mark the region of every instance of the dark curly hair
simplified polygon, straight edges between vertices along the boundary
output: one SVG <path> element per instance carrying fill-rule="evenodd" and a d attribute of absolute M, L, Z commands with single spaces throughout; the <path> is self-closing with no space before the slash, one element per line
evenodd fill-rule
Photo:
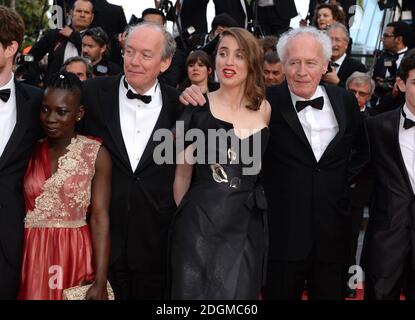
<path fill-rule="evenodd" d="M 339 6 L 335 4 L 331 4 L 327 3 L 328 4 L 319 4 L 316 8 L 314 13 L 313 24 L 317 29 L 318 27 L 318 22 L 317 24 L 318 15 L 318 11 L 321 9 L 325 8 L 330 10 L 335 21 L 341 23 L 346 26 L 346 16 L 343 10 Z"/>

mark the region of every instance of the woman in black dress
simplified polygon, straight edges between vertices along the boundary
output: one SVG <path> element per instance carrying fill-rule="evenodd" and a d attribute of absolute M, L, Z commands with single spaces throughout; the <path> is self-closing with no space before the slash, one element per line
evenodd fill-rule
<path fill-rule="evenodd" d="M 197 136 L 181 155 L 178 160 L 187 160 L 177 166 L 174 187 L 175 200 L 179 205 L 170 232 L 171 299 L 258 299 L 263 281 L 267 238 L 265 210 L 266 204 L 262 188 L 257 181 L 261 165 L 261 159 L 267 145 L 269 133 L 267 126 L 270 118 L 271 108 L 265 97 L 261 50 L 255 38 L 246 30 L 239 28 L 229 28 L 224 31 L 218 44 L 216 59 L 216 68 L 220 86 L 218 90 L 207 95 L 207 104 L 203 107 L 188 107 L 183 114 L 184 133 L 176 127 L 176 140 L 193 134 Z"/>

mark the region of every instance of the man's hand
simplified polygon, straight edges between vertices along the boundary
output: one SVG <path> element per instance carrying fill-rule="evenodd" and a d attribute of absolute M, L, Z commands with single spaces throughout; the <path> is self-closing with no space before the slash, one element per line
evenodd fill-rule
<path fill-rule="evenodd" d="M 206 102 L 206 101 L 205 97 L 204 97 L 200 87 L 196 85 L 191 85 L 191 86 L 185 89 L 180 96 L 180 102 L 185 105 L 189 105 L 190 104 L 194 106 L 203 106 Z"/>
<path fill-rule="evenodd" d="M 67 38 L 69 38 L 73 32 L 73 29 L 68 26 L 66 26 L 58 32 L 60 33 L 60 34 Z"/>
<path fill-rule="evenodd" d="M 324 75 L 323 74 L 322 80 L 330 84 L 337 85 L 340 83 L 340 80 L 335 71 L 336 70 L 329 72 Z"/>

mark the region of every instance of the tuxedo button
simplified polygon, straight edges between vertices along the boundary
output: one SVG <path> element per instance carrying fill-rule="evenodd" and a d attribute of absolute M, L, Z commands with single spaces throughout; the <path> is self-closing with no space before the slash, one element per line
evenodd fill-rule
<path fill-rule="evenodd" d="M 140 177 L 135 177 L 134 180 L 138 182 L 139 180 L 140 182 Z"/>
<path fill-rule="evenodd" d="M 314 170 L 316 172 L 321 172 L 321 169 L 317 167 L 315 167 Z"/>

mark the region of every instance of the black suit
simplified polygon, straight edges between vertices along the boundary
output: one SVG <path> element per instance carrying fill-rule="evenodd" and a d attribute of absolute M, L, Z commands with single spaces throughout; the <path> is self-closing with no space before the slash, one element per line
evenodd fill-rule
<path fill-rule="evenodd" d="M 159 143 L 150 138 L 136 170 L 132 171 L 122 134 L 120 125 L 119 102 L 119 92 L 120 76 L 96 78 L 85 83 L 85 98 L 84 103 L 86 108 L 85 127 L 86 133 L 102 138 L 105 145 L 111 154 L 113 163 L 112 186 L 112 193 L 110 207 L 111 253 L 110 266 L 110 279 L 118 298 L 143 299 L 162 298 L 164 293 L 167 251 L 167 233 L 171 218 L 176 209 L 172 189 L 175 172 L 175 165 L 157 165 L 153 159 L 153 150 Z M 168 129 L 173 127 L 176 119 L 181 114 L 181 110 L 178 106 L 178 92 L 174 89 L 161 84 L 163 105 L 154 130 L 162 128 Z"/>
<path fill-rule="evenodd" d="M 230 15 L 237 22 L 239 27 L 245 28 L 246 20 L 249 20 L 250 16 L 250 7 L 245 0 L 245 6 L 246 12 L 241 4 L 240 0 L 213 0 L 215 7 L 215 15 L 220 15 L 218 14 L 226 13 Z"/>
<path fill-rule="evenodd" d="M 109 56 L 110 61 L 120 65 L 122 60 L 121 53 L 121 49 L 118 42 L 118 34 L 123 33 L 127 25 L 125 14 L 122 6 L 120 6 L 108 3 L 106 0 L 94 0 L 94 19 L 91 24 L 90 28 L 99 26 L 102 27 L 109 37 L 111 41 L 110 58 Z"/>
<path fill-rule="evenodd" d="M 181 26 L 182 30 L 186 30 L 188 27 L 193 26 L 196 34 L 204 34 L 208 33 L 207 19 L 206 16 L 207 6 L 210 0 L 184 0 L 181 9 L 180 16 Z"/>
<path fill-rule="evenodd" d="M 405 272 L 405 268 L 412 265 L 412 276 L 414 271 L 415 256 L 414 243 L 415 237 L 413 220 L 415 216 L 415 198 L 403 158 L 399 141 L 399 128 L 401 124 L 401 108 L 394 110 L 366 120 L 371 152 L 371 166 L 373 171 L 374 187 L 369 221 L 366 233 L 363 254 L 363 262 L 366 275 L 365 298 L 374 299 L 399 299 L 402 284 L 392 290 L 387 288 L 389 279 L 393 278 L 397 279 Z M 414 292 L 412 287 L 412 300 Z M 376 285 L 377 291 L 373 290 Z"/>
<path fill-rule="evenodd" d="M 41 90 L 36 88 L 15 82 L 16 92 L 17 123 L 9 140 L 0 158 L 0 300 L 7 299 L 15 299 L 17 295 L 20 274 L 21 262 L 23 233 L 24 227 L 23 222 L 25 211 L 22 182 L 27 163 L 32 153 L 35 142 L 40 137 L 39 114 L 39 109 L 43 95 Z"/>
<path fill-rule="evenodd" d="M 354 59 L 348 56 L 346 56 L 346 57 L 337 73 L 338 78 L 339 77 L 340 81 L 339 86 L 344 87 L 345 87 L 347 79 L 348 79 L 351 74 L 357 71 L 365 73 L 367 70 L 366 68 L 361 62 Z"/>
<path fill-rule="evenodd" d="M 82 41 L 80 32 L 74 31 L 72 32 L 71 37 L 67 38 L 59 34 L 60 30 L 58 29 L 53 29 L 48 31 L 47 31 L 45 35 L 33 46 L 29 53 L 34 57 L 35 61 L 40 61 L 48 53 L 48 66 L 45 80 L 43 81 L 47 84 L 52 75 L 58 72 L 64 62 L 64 58 L 66 45 L 70 42 L 75 46 L 79 53 L 81 53 Z"/>
<path fill-rule="evenodd" d="M 297 16 L 297 11 L 294 0 L 274 0 L 274 5 L 272 6 L 262 7 L 258 6 L 258 19 L 261 26 L 262 30 L 265 35 L 279 35 L 287 30 L 290 24 L 291 18 Z"/>
<path fill-rule="evenodd" d="M 268 88 L 267 98 L 273 108 L 270 124 L 270 139 L 264 160 L 263 173 L 265 190 L 269 206 L 269 230 L 270 237 L 269 258 L 270 262 L 268 272 L 265 299 L 300 299 L 305 278 L 307 279 L 312 299 L 341 299 L 344 283 L 344 265 L 348 262 L 350 241 L 350 226 L 351 220 L 348 210 L 349 203 L 347 195 L 348 186 L 352 178 L 366 162 L 368 156 L 367 142 L 356 99 L 350 92 L 336 86 L 325 86 L 326 91 L 332 105 L 340 130 L 328 146 L 318 163 L 307 139 L 292 102 L 286 81 L 281 85 Z M 305 273 L 318 266 L 322 266 L 318 278 L 310 279 Z M 335 266 L 334 271 L 329 275 L 324 274 L 326 266 Z M 290 269 L 294 263 L 302 275 L 295 274 Z M 351 158 L 351 150 L 356 151 Z M 274 261 L 279 265 L 274 268 Z"/>

